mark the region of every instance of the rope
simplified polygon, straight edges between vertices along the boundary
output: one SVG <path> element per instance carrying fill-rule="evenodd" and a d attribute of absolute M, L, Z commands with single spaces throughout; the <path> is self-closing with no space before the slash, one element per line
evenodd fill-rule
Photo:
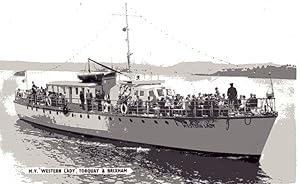
<path fill-rule="evenodd" d="M 145 17 L 143 16 L 141 16 L 141 17 L 145 23 L 146 22 L 160 32 L 161 32 L 162 35 L 169 38 L 174 41 L 198 53 L 198 54 L 202 53 L 207 57 L 209 57 L 215 60 L 228 64 L 234 65 L 238 67 L 238 65 L 233 64 L 229 62 L 214 56 L 210 55 L 206 52 L 201 51 L 196 49 L 188 44 L 178 39 L 176 39 L 176 37 L 170 34 L 169 33 L 158 26 L 154 24 Z M 136 14 L 140 14 L 140 15 L 142 14 L 132 8 L 129 9 L 131 9 L 136 12 L 134 13 Z"/>
<path fill-rule="evenodd" d="M 230 120 L 228 115 L 226 121 L 226 123 L 227 126 L 226 127 L 227 132 L 229 129 L 230 123 L 229 125 Z"/>
<path fill-rule="evenodd" d="M 65 64 L 68 63 L 67 60 L 66 62 L 59 64 L 52 68 L 48 69 L 48 71 L 54 70 L 58 68 L 59 67 L 60 67 Z"/>
<path fill-rule="evenodd" d="M 113 18 L 109 19 L 105 25 L 102 27 L 104 28 L 98 31 L 95 32 L 97 32 L 95 36 L 96 37 L 92 39 L 88 42 L 84 46 L 77 50 L 77 52 L 75 51 L 74 50 L 75 54 L 71 55 L 73 56 L 68 59 L 68 60 L 61 64 L 59 64 L 54 67 L 49 69 L 50 70 L 54 70 L 58 68 L 72 60 L 77 56 L 81 54 L 83 50 L 89 48 L 87 47 L 91 46 L 92 42 L 95 42 L 98 37 L 99 34 L 107 30 L 109 24 L 110 25 L 112 23 L 115 18 L 114 16 Z M 86 68 L 85 69 L 86 71 Z"/>
<path fill-rule="evenodd" d="M 246 120 L 247 118 L 244 119 L 245 125 L 250 125 L 252 121 L 252 120 L 251 116 L 248 124 Z"/>

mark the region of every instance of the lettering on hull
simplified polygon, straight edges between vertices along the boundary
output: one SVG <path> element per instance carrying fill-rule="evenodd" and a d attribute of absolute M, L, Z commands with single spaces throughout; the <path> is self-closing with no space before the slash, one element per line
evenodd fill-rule
<path fill-rule="evenodd" d="M 181 123 L 184 128 L 215 128 L 214 120 L 208 119 L 204 120 L 194 119 L 187 120 L 181 119 L 175 119 L 176 123 L 178 122 Z"/>

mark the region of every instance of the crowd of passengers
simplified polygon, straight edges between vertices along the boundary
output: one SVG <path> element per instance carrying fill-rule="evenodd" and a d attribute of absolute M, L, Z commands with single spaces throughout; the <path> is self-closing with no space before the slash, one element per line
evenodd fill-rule
<path fill-rule="evenodd" d="M 232 112 L 245 113 L 250 111 L 258 106 L 258 100 L 255 94 L 250 94 L 250 98 L 248 100 L 243 94 L 237 99 L 237 91 L 235 87 L 233 87 L 233 83 L 230 83 L 230 87 L 227 92 L 227 98 L 224 92 L 222 96 L 216 86 L 215 93 L 207 94 L 190 95 L 190 94 L 185 97 L 179 94 L 173 95 L 157 98 L 155 96 L 149 97 L 146 101 L 142 101 L 139 96 L 136 96 L 134 101 L 131 96 L 126 100 L 122 102 L 128 106 L 130 112 L 140 112 L 149 114 L 153 113 L 157 113 L 163 115 L 161 116 L 167 115 L 172 116 L 176 115 L 199 116 L 218 116 L 220 115 L 227 116 L 230 110 Z"/>
<path fill-rule="evenodd" d="M 214 93 L 208 94 L 188 95 L 185 97 L 178 94 L 176 95 L 171 95 L 158 98 L 150 95 L 146 101 L 141 100 L 140 96 L 135 96 L 135 100 L 130 96 L 126 98 L 120 96 L 120 97 L 117 109 L 122 111 L 121 106 L 122 104 L 126 105 L 126 113 L 143 113 L 150 114 L 167 115 L 171 116 L 175 115 L 200 116 L 220 116 L 218 115 L 228 116 L 229 111 L 242 113 L 244 112 L 248 112 L 257 107 L 258 101 L 255 94 L 250 94 L 250 98 L 246 99 L 245 95 L 241 95 L 237 99 L 237 91 L 235 87 L 233 87 L 233 83 L 230 83 L 230 87 L 227 92 L 227 98 L 224 92 L 221 96 L 218 88 L 216 87 Z M 32 88 L 29 97 L 29 102 L 33 104 L 40 104 L 42 103 L 56 107 L 67 107 L 67 101 L 63 93 L 49 92 L 45 89 L 41 87 L 37 87 L 32 81 Z M 83 110 L 91 111 L 94 110 L 102 111 L 114 109 L 112 106 L 108 95 L 104 97 L 104 94 L 97 91 L 94 98 L 92 94 L 88 89 L 85 97 L 83 91 L 80 91 L 80 105 Z M 17 96 L 21 97 L 20 89 L 17 92 Z"/>
<path fill-rule="evenodd" d="M 18 98 L 26 98 L 30 101 L 28 102 L 35 105 L 47 104 L 46 105 L 51 103 L 51 106 L 63 106 L 67 104 L 67 101 L 65 95 L 61 93 L 52 92 L 48 92 L 47 89 L 46 89 L 42 87 L 37 87 L 32 81 L 32 86 L 31 90 L 27 90 L 26 92 L 28 93 L 22 93 L 20 89 L 17 90 L 17 94 L 16 94 Z M 27 94 L 26 95 L 26 96 L 23 95 Z"/>

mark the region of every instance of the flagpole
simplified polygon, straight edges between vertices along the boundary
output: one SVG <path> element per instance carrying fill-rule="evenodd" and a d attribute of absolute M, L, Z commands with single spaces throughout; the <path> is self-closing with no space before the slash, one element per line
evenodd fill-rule
<path fill-rule="evenodd" d="M 25 76 L 26 86 L 26 90 L 28 90 L 28 79 L 27 70 L 25 70 Z"/>

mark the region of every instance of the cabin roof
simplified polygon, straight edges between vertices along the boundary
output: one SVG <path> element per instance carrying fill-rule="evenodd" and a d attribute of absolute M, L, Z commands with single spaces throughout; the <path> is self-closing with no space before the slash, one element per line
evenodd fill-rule
<path fill-rule="evenodd" d="M 65 86 L 72 87 L 70 86 L 79 87 L 92 87 L 97 86 L 97 83 L 84 83 L 80 81 L 52 81 L 54 82 L 49 82 L 47 85 L 63 86 Z"/>
<path fill-rule="evenodd" d="M 128 80 L 124 80 L 119 82 L 122 84 L 131 84 L 135 86 L 150 85 L 159 85 L 165 82 L 164 80 L 137 80 L 129 81 L 131 80 L 126 81 Z"/>
<path fill-rule="evenodd" d="M 151 90 L 152 89 L 158 89 L 165 88 L 163 86 L 159 85 L 141 85 L 134 87 L 137 89 Z"/>

